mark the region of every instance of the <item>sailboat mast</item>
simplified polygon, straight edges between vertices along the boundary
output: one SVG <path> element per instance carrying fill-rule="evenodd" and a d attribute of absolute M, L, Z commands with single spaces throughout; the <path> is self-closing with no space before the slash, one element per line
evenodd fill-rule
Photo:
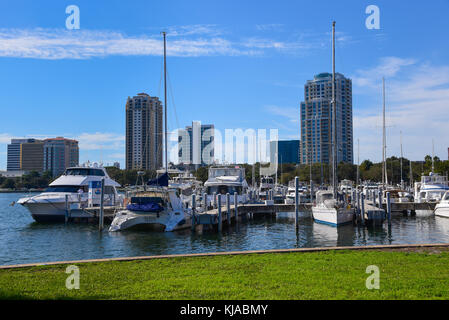
<path fill-rule="evenodd" d="M 164 140 L 165 150 L 165 164 L 166 174 L 168 171 L 168 166 L 167 151 L 168 147 L 167 142 L 168 141 L 167 136 L 167 91 L 166 70 L 166 32 L 162 32 L 164 41 L 164 108 L 164 123 L 165 121 L 164 128 L 164 136 L 165 142 Z"/>
<path fill-rule="evenodd" d="M 434 150 L 434 139 L 432 139 L 432 172 L 434 172 L 434 157 L 435 159 Z"/>
<path fill-rule="evenodd" d="M 334 20 L 332 28 L 332 143 L 333 141 L 332 148 L 332 182 L 334 197 L 335 199 L 337 196 L 337 174 L 336 170 L 337 160 L 337 152 L 336 129 L 336 109 L 335 86 L 335 26 L 336 22 Z"/>
<path fill-rule="evenodd" d="M 387 172 L 386 161 L 386 134 L 385 113 L 385 79 L 383 76 L 382 81 L 383 102 L 383 133 L 382 154 L 382 179 L 383 187 L 386 188 L 386 184 L 388 184 Z"/>
<path fill-rule="evenodd" d="M 360 166 L 360 148 L 359 139 L 357 139 L 358 148 L 357 165 L 357 170 L 356 187 L 358 191 L 358 188 L 360 177 L 359 178 L 360 172 L 359 174 L 360 170 L 359 168 Z"/>
<path fill-rule="evenodd" d="M 401 188 L 403 188 L 403 155 L 402 138 L 402 131 L 400 131 L 400 143 L 401 157 L 400 161 L 401 179 L 400 184 L 401 182 Z"/>

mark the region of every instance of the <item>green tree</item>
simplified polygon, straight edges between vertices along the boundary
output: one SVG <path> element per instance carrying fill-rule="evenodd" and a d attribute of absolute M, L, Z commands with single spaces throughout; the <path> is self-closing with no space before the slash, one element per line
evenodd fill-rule
<path fill-rule="evenodd" d="M 9 178 L 5 180 L 4 180 L 1 186 L 2 188 L 9 189 L 15 189 L 15 181 L 13 179 L 9 179 Z"/>

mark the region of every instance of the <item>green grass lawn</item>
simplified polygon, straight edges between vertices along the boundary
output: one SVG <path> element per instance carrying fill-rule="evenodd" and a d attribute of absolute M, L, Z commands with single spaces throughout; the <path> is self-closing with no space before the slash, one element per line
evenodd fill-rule
<path fill-rule="evenodd" d="M 131 261 L 90 263 L 78 264 L 80 272 L 80 290 L 68 290 L 65 286 L 67 265 L 59 265 L 0 270 L 0 299 L 449 299 L 449 252 L 428 250 L 416 252 L 392 251 L 338 251 L 277 254 L 260 254 L 225 256 L 177 258 Z M 380 270 L 380 290 L 368 290 L 364 284 L 369 275 L 365 272 L 368 265 L 377 265 Z"/>

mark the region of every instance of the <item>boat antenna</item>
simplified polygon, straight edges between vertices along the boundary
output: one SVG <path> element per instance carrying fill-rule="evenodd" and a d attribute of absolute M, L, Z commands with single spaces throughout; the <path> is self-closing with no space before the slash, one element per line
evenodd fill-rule
<path fill-rule="evenodd" d="M 167 151 L 168 147 L 167 142 L 167 94 L 167 80 L 166 73 L 167 75 L 166 68 L 166 32 L 164 31 L 162 32 L 164 43 L 164 123 L 164 128 L 165 128 L 164 132 L 164 136 L 165 142 L 164 140 L 165 150 L 165 171 L 167 174 L 168 170 L 168 166 Z"/>
<path fill-rule="evenodd" d="M 335 26 L 337 22 L 333 21 L 332 30 L 332 102 L 332 128 L 332 143 L 333 141 L 332 148 L 333 153 L 332 160 L 332 181 L 334 197 L 336 200 L 337 196 L 337 174 L 336 170 L 337 160 L 337 155 L 336 126 L 336 109 L 335 86 Z"/>

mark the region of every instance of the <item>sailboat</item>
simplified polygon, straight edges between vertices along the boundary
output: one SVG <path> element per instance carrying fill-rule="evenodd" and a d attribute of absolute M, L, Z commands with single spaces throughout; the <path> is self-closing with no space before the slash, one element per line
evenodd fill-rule
<path fill-rule="evenodd" d="M 325 224 L 337 227 L 338 226 L 351 223 L 353 221 L 355 210 L 343 201 L 340 201 L 337 189 L 337 147 L 336 118 L 335 75 L 335 21 L 333 22 L 332 35 L 333 39 L 332 44 L 333 49 L 332 58 L 333 71 L 332 76 L 332 143 L 332 190 L 321 190 L 316 193 L 316 203 L 312 208 L 312 213 L 313 217 L 316 222 Z"/>
<path fill-rule="evenodd" d="M 121 210 L 116 213 L 109 229 L 110 232 L 128 229 L 148 229 L 158 231 L 174 231 L 189 228 L 191 225 L 192 210 L 185 207 L 176 187 L 169 187 L 167 148 L 167 98 L 166 75 L 166 33 L 162 31 L 164 43 L 164 85 L 165 99 L 164 104 L 165 132 L 164 137 L 165 141 L 164 146 L 165 150 L 165 173 L 155 179 L 150 180 L 146 185 L 136 190 L 130 191 L 127 198 L 129 201 L 125 210 Z"/>

